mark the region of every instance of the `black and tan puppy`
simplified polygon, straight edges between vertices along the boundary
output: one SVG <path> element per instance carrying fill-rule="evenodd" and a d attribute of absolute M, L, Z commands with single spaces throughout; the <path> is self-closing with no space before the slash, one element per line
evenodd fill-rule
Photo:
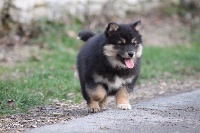
<path fill-rule="evenodd" d="M 123 109 L 131 109 L 129 102 L 129 94 L 131 93 L 140 73 L 140 62 L 143 48 L 142 43 L 142 38 L 138 31 L 141 25 L 141 20 L 131 24 L 125 24 L 109 23 L 104 33 L 97 35 L 89 31 L 84 30 L 80 32 L 78 36 L 81 40 L 86 41 L 85 45 L 81 49 L 77 58 L 77 66 L 83 97 L 87 101 L 88 107 L 88 112 L 98 112 L 105 107 L 106 103 L 107 96 L 112 95 L 116 96 L 116 103 L 118 108 Z"/>

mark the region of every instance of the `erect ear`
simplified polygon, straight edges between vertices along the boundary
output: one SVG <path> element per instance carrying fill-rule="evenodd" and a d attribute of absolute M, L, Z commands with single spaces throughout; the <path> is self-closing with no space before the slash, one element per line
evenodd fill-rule
<path fill-rule="evenodd" d="M 136 21 L 136 22 L 132 24 L 132 26 L 135 30 L 139 31 L 141 27 L 141 20 L 140 20 Z"/>
<path fill-rule="evenodd" d="M 119 26 L 117 23 L 116 23 L 110 22 L 112 23 L 109 23 L 107 27 L 105 32 L 106 34 L 106 36 L 110 37 L 111 36 L 118 30 Z"/>

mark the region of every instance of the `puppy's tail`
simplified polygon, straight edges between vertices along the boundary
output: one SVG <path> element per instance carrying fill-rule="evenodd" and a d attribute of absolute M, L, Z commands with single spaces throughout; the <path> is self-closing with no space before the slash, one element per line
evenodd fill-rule
<path fill-rule="evenodd" d="M 93 32 L 87 30 L 83 30 L 79 32 L 78 35 L 77 39 L 79 39 L 86 42 L 86 41 L 95 35 Z"/>

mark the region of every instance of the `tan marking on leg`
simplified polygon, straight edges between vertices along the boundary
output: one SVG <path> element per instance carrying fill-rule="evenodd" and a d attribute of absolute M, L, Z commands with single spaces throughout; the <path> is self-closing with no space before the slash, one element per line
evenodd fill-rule
<path fill-rule="evenodd" d="M 99 85 L 96 87 L 97 88 L 88 92 L 90 97 L 93 101 L 102 101 L 106 95 L 106 91 L 102 85 Z"/>
<path fill-rule="evenodd" d="M 99 105 L 101 109 L 105 109 L 105 107 L 107 103 L 107 96 L 105 96 L 103 100 L 99 102 Z"/>
<path fill-rule="evenodd" d="M 129 93 L 128 93 L 126 88 L 125 87 L 121 87 L 118 91 L 115 96 L 116 98 L 116 103 L 118 108 L 122 109 L 127 110 L 131 109 L 131 105 L 129 103 Z"/>
<path fill-rule="evenodd" d="M 91 101 L 88 105 L 88 111 L 94 113 L 98 112 L 100 111 L 100 107 L 99 105 L 101 101 L 104 101 L 104 99 L 106 96 L 106 91 L 102 85 L 99 85 L 93 90 L 88 91 L 88 93 L 90 97 Z"/>

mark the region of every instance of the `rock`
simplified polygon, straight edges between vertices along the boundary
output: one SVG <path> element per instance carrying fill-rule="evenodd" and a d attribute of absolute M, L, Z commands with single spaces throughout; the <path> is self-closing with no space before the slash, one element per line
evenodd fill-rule
<path fill-rule="evenodd" d="M 31 128 L 36 128 L 38 126 L 36 125 L 31 125 Z"/>

